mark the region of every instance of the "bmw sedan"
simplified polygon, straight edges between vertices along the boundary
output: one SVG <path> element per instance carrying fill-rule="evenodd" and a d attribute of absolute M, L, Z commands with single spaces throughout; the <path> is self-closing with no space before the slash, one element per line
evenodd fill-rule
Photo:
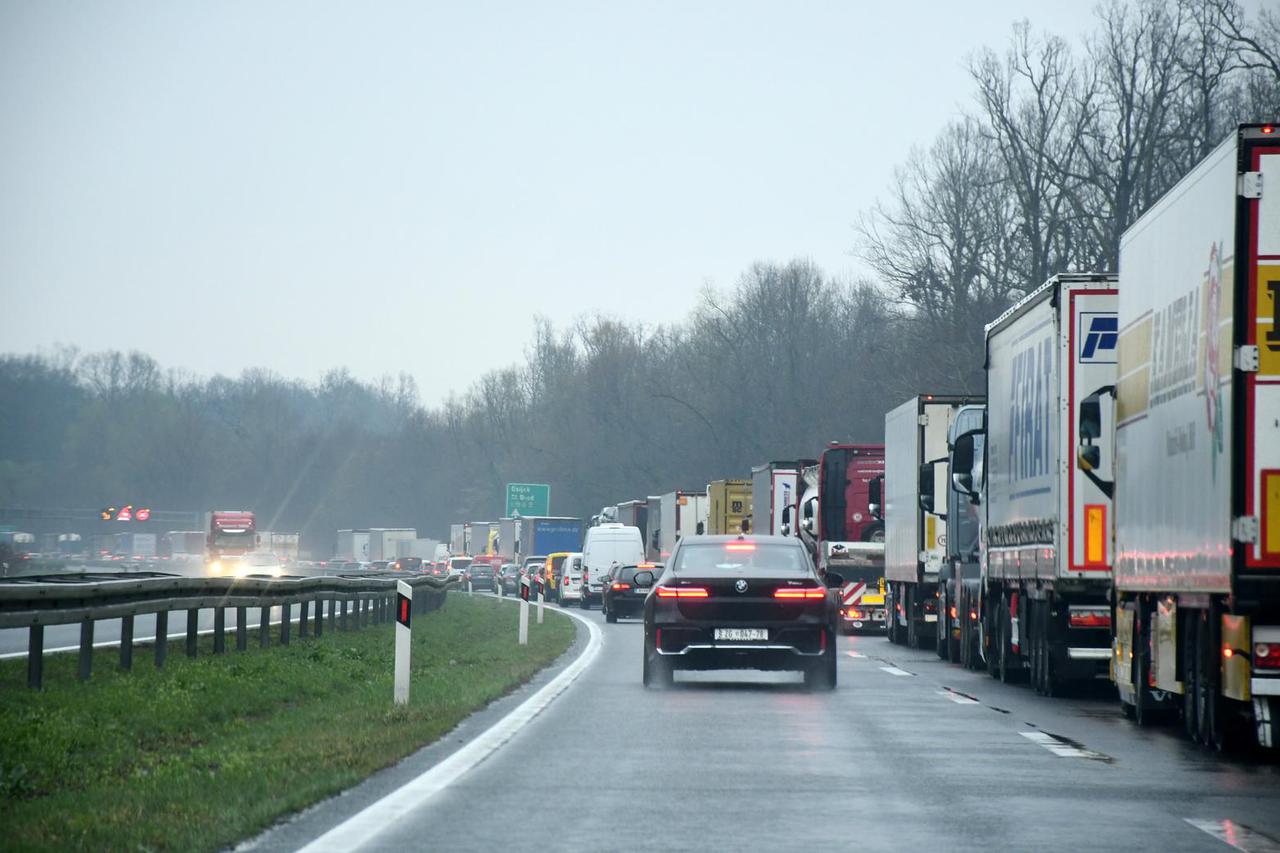
<path fill-rule="evenodd" d="M 652 589 L 645 599 L 643 677 L 645 686 L 668 686 L 674 670 L 756 669 L 803 671 L 806 686 L 827 690 L 836 687 L 836 658 L 837 606 L 826 585 L 838 587 L 843 579 L 830 572 L 823 583 L 799 540 L 788 536 L 691 536 L 679 541 L 659 577 L 650 571 L 636 572 L 631 583 Z"/>

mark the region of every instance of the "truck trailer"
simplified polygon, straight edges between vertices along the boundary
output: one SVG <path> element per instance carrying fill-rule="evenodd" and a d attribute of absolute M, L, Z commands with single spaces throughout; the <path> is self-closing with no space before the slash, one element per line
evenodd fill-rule
<path fill-rule="evenodd" d="M 889 641 L 921 649 L 937 638 L 939 579 L 944 562 L 949 493 L 945 469 L 939 477 L 938 465 L 945 466 L 948 452 L 948 434 L 958 413 L 971 399 L 952 395 L 920 395 L 909 399 L 885 415 L 886 456 L 883 512 L 886 538 L 885 570 L 889 616 L 887 631 Z"/>
<path fill-rule="evenodd" d="M 709 511 L 708 497 L 704 491 L 679 490 L 664 494 L 658 500 L 657 527 L 650 531 L 647 555 L 650 560 L 664 562 L 672 553 L 676 541 L 685 536 L 706 534 Z M 654 516 L 651 498 L 649 521 L 653 524 Z"/>
<path fill-rule="evenodd" d="M 710 482 L 707 488 L 708 504 L 707 534 L 735 534 L 749 532 L 752 509 L 752 481 L 744 479 L 727 479 Z"/>
<path fill-rule="evenodd" d="M 1086 397 L 1116 384 L 1117 278 L 1109 274 L 1060 274 L 1035 290 L 986 327 L 988 421 L 986 439 L 985 558 L 982 575 L 982 611 L 987 667 L 1004 682 L 1028 675 L 1037 690 L 1051 696 L 1062 683 L 1108 672 L 1110 657 L 1110 595 L 1113 558 L 1108 519 L 1113 517 L 1111 491 L 1075 465 L 1077 418 Z M 1111 440 L 1097 436 L 1094 443 L 1099 469 L 1112 470 Z"/>
<path fill-rule="evenodd" d="M 1236 741 L 1276 747 L 1276 715 L 1280 710 L 1280 135 L 1272 125 L 1243 125 L 1123 233 L 1120 254 L 1118 377 L 1114 389 L 1090 389 L 1078 422 L 1077 470 L 1115 490 L 1115 571 L 1113 676 L 1124 708 L 1144 724 L 1164 709 L 1177 709 L 1189 736 L 1217 749 Z M 1115 428 L 1115 476 L 1111 484 L 1105 440 Z"/>
<path fill-rule="evenodd" d="M 798 461 L 775 461 L 752 468 L 752 529 L 759 534 L 770 535 L 789 535 L 783 532 L 784 522 L 784 511 L 790 509 L 792 513 L 796 504 L 800 471 L 803 467 L 816 464 L 816 460 Z"/>
<path fill-rule="evenodd" d="M 520 518 L 520 534 L 516 562 L 521 562 L 532 556 L 544 557 L 555 552 L 568 552 L 572 553 L 580 551 L 583 537 L 583 523 L 581 519 L 565 517 L 547 517 L 528 516 Z"/>

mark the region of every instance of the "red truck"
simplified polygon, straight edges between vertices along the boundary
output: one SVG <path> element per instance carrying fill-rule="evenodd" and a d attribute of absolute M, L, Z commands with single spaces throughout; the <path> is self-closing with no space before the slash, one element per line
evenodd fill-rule
<path fill-rule="evenodd" d="M 223 563 L 237 560 L 254 551 L 257 545 L 256 524 L 254 513 L 247 511 L 212 511 L 206 514 L 208 535 L 206 552 L 207 568 L 211 574 L 233 573 L 230 566 Z"/>
<path fill-rule="evenodd" d="M 839 574 L 845 580 L 839 591 L 841 623 L 846 630 L 881 628 L 885 625 L 884 596 L 884 529 L 880 508 L 885 460 L 883 445 L 833 443 L 824 450 L 818 464 L 802 469 L 797 502 L 799 521 L 798 529 L 788 523 L 784 529 L 801 537 L 821 573 L 829 571 Z"/>

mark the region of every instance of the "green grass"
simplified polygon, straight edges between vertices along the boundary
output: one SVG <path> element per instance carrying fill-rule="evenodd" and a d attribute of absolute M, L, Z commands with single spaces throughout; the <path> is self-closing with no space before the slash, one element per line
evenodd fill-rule
<path fill-rule="evenodd" d="M 572 644 L 576 629 L 569 617 L 550 611 L 541 627 L 531 619 L 529 645 L 516 644 L 517 606 L 452 593 L 442 610 L 415 617 L 411 702 L 403 708 L 392 705 L 393 626 L 387 625 L 322 636 L 260 651 L 253 636 L 248 652 L 212 656 L 210 638 L 203 638 L 198 658 L 188 660 L 173 640 L 165 669 L 156 670 L 146 648 L 136 649 L 133 673 L 117 672 L 112 650 L 96 654 L 92 681 L 77 683 L 75 654 L 47 656 L 43 691 L 27 690 L 24 659 L 0 661 L 0 847 L 7 849 L 216 850 L 247 837 L 281 817 L 350 786 L 440 737 L 469 713 L 506 694 L 563 653 Z"/>

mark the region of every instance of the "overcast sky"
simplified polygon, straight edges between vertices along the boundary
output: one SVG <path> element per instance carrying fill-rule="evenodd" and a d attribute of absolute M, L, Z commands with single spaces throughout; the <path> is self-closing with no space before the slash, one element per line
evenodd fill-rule
<path fill-rule="evenodd" d="M 391 3 L 243 2 L 62 3 L 0 1 L 0 351 L 30 352 L 57 345 L 143 350 L 169 366 L 233 375 L 254 366 L 309 380 L 338 365 L 365 379 L 408 371 L 430 405 L 491 369 L 520 360 L 538 313 L 562 325 L 594 312 L 654 323 L 683 319 L 705 283 L 728 288 L 752 261 L 808 257 L 836 276 L 857 273 L 852 223 L 873 203 L 912 144 L 925 144 L 971 98 L 964 59 L 983 44 L 1002 48 L 1016 18 L 1075 40 L 1092 25 L 1091 3 L 1039 0 L 789 3 Z"/>

